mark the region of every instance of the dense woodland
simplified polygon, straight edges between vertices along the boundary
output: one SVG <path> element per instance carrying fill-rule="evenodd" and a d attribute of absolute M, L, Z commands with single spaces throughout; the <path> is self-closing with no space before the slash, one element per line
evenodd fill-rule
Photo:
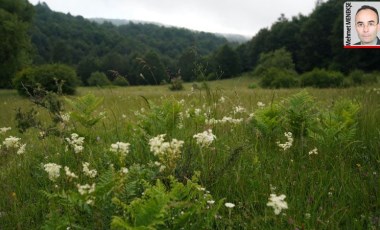
<path fill-rule="evenodd" d="M 262 55 L 282 49 L 289 51 L 296 73 L 301 74 L 316 68 L 333 70 L 348 74 L 353 70 L 372 71 L 380 70 L 380 56 L 378 50 L 362 49 L 343 49 L 343 0 L 332 0 L 318 4 L 310 15 L 300 15 L 289 18 L 282 14 L 270 28 L 263 28 L 247 42 L 240 44 L 230 42 L 224 37 L 209 33 L 192 31 L 181 28 L 168 27 L 152 24 L 132 23 L 116 26 L 109 22 L 100 24 L 78 16 L 54 12 L 44 2 L 34 6 L 24 0 L 1 0 L 0 5 L 0 34 L 2 38 L 0 42 L 0 88 L 12 87 L 12 77 L 25 66 L 59 63 L 66 64 L 74 68 L 83 85 L 87 85 L 93 72 L 104 73 L 111 82 L 117 76 L 124 76 L 131 85 L 158 84 L 169 81 L 172 77 L 181 76 L 184 81 L 197 81 L 201 76 L 210 80 L 230 78 L 246 72 L 251 72 L 256 68 Z"/>

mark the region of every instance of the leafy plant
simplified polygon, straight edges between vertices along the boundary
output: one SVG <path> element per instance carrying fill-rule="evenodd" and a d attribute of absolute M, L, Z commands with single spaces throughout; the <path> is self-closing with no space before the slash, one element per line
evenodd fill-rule
<path fill-rule="evenodd" d="M 316 120 L 315 101 L 307 91 L 302 91 L 288 98 L 285 103 L 282 107 L 285 112 L 285 123 L 290 126 L 286 129 L 292 132 L 295 137 L 301 137 L 308 136 L 308 130 L 311 129 Z"/>
<path fill-rule="evenodd" d="M 26 68 L 19 72 L 13 80 L 13 83 L 20 95 L 27 96 L 31 94 L 33 95 L 35 89 L 39 88 L 47 92 L 51 92 L 67 94 L 74 94 L 79 81 L 77 77 L 76 73 L 74 69 L 66 65 L 62 64 L 48 64 L 40 66 Z"/>
<path fill-rule="evenodd" d="M 187 180 L 185 184 L 179 182 L 170 176 L 168 186 L 158 179 L 154 185 L 146 183 L 145 186 L 146 188 L 142 197 L 134 200 L 129 204 L 124 203 L 120 199 L 114 198 L 113 202 L 124 210 L 124 215 L 120 216 L 114 216 L 111 225 L 112 229 L 182 229 L 211 229 L 215 223 L 215 216 L 223 201 L 214 202 L 211 195 L 202 190 L 200 186 L 196 183 L 197 179 Z"/>
<path fill-rule="evenodd" d="M 96 114 L 95 113 L 98 108 L 103 102 L 103 98 L 96 97 L 95 95 L 91 94 L 87 94 L 87 95 L 80 97 L 79 97 L 74 100 L 68 99 L 67 97 L 66 101 L 73 109 L 73 110 L 70 115 L 71 115 L 72 119 L 78 122 L 83 126 L 87 128 L 93 127 L 95 125 L 104 117 L 104 114 L 100 113 Z"/>

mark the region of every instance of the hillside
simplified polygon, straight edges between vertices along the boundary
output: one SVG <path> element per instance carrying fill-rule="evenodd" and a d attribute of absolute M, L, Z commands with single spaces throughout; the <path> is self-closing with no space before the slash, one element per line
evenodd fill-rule
<path fill-rule="evenodd" d="M 130 23 L 143 24 L 152 24 L 157 25 L 163 27 L 171 28 L 175 28 L 174 26 L 161 24 L 161 23 L 136 20 L 118 19 L 98 18 L 87 18 L 91 21 L 97 22 L 97 23 L 101 24 L 105 22 L 109 22 L 115 25 L 116 26 L 126 25 Z M 230 42 L 243 43 L 248 41 L 249 37 L 243 35 L 237 34 L 232 34 L 216 33 L 215 35 L 224 37 L 225 38 Z M 190 30 L 196 33 L 199 33 L 199 31 Z"/>
<path fill-rule="evenodd" d="M 92 71 L 100 71 L 117 70 L 120 74 L 135 77 L 139 75 L 140 71 L 135 69 L 134 61 L 138 58 L 142 58 L 150 53 L 154 53 L 165 68 L 173 72 L 177 71 L 177 63 L 181 56 L 190 49 L 194 50 L 199 57 L 209 55 L 228 42 L 226 38 L 209 33 L 192 31 L 181 28 L 167 27 L 155 24 L 139 23 L 132 22 L 118 26 L 116 26 L 109 22 L 104 22 L 100 24 L 91 21 L 80 16 L 75 17 L 69 14 L 58 13 L 51 10 L 46 3 L 42 3 L 35 6 L 35 17 L 30 31 L 31 39 L 36 51 L 32 61 L 36 64 L 59 62 L 71 65 L 77 68 L 77 72 L 83 80 L 87 79 Z M 90 70 L 84 71 L 90 66 L 98 66 Z"/>

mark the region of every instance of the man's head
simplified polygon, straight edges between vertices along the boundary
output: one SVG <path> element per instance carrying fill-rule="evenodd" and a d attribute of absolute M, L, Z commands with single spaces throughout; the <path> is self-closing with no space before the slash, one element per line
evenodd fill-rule
<path fill-rule="evenodd" d="M 355 19 L 355 24 L 356 30 L 360 40 L 363 45 L 367 45 L 376 44 L 377 38 L 377 34 L 380 30 L 379 20 L 379 16 L 378 11 L 374 7 L 366 5 L 364 5 L 360 8 L 359 8 L 356 14 Z"/>

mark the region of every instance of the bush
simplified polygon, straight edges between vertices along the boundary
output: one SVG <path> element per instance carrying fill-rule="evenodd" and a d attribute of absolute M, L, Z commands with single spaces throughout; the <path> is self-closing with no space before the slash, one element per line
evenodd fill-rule
<path fill-rule="evenodd" d="M 254 89 L 258 87 L 256 83 L 252 83 L 248 85 L 249 90 L 250 89 Z"/>
<path fill-rule="evenodd" d="M 16 88 L 20 95 L 26 96 L 29 94 L 33 94 L 34 90 L 38 88 L 47 91 L 51 92 L 67 94 L 71 95 L 75 93 L 76 88 L 79 82 L 76 73 L 74 69 L 66 65 L 62 64 L 47 64 L 43 65 L 34 67 L 29 67 L 24 69 L 18 73 L 13 80 L 14 87 Z"/>
<path fill-rule="evenodd" d="M 183 83 L 182 85 L 183 81 L 182 79 L 179 75 L 179 77 L 175 77 L 171 79 L 171 86 L 170 84 L 169 89 L 173 91 L 178 90 L 182 90 L 183 88 Z"/>
<path fill-rule="evenodd" d="M 274 67 L 272 67 L 267 70 L 261 74 L 261 78 L 260 85 L 265 88 L 289 88 L 298 86 L 298 82 L 296 79 L 297 74 L 294 70 L 281 69 Z"/>
<path fill-rule="evenodd" d="M 349 78 L 353 86 L 354 85 L 360 85 L 377 83 L 377 76 L 380 75 L 376 72 L 370 73 L 365 73 L 361 70 L 354 70 L 349 74 Z"/>
<path fill-rule="evenodd" d="M 106 74 L 96 71 L 98 72 L 93 72 L 87 81 L 88 85 L 91 86 L 105 86 L 110 85 L 112 84 L 110 80 L 107 78 Z"/>
<path fill-rule="evenodd" d="M 295 70 L 295 65 L 292 58 L 292 54 L 285 49 L 286 48 L 282 48 L 274 51 L 265 53 L 261 53 L 259 59 L 258 64 L 254 70 L 253 75 L 260 76 L 264 74 L 267 70 L 271 68 L 275 68 L 285 70 Z"/>
<path fill-rule="evenodd" d="M 301 85 L 304 87 L 308 86 L 320 88 L 341 87 L 343 84 L 344 77 L 342 73 L 340 72 L 321 69 L 317 68 L 309 72 L 304 73 L 301 77 Z"/>
<path fill-rule="evenodd" d="M 124 77 L 119 75 L 120 76 L 118 76 L 113 80 L 113 84 L 119 86 L 128 86 L 129 84 L 128 80 Z"/>

